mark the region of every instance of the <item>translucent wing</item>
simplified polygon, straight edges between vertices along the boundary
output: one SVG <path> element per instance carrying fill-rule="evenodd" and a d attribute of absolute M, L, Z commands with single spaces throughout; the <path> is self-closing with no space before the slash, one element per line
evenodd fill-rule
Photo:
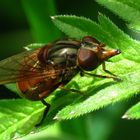
<path fill-rule="evenodd" d="M 30 79 L 43 79 L 47 80 L 56 78 L 57 76 L 61 74 L 63 70 L 65 70 L 66 69 L 58 66 L 48 65 L 45 66 L 45 67 L 40 64 L 38 60 L 38 53 L 40 50 L 40 48 L 35 50 L 26 51 L 10 57 L 1 61 L 0 62 L 0 84 L 5 84 L 10 83 L 27 80 Z"/>
<path fill-rule="evenodd" d="M 24 60 L 29 57 L 29 56 L 34 54 L 35 56 L 36 54 L 39 50 L 39 49 L 35 51 L 26 51 L 10 57 L 5 59 L 1 61 L 0 62 L 0 84 L 10 83 L 18 81 L 20 77 L 20 70 L 23 64 Z M 36 61 L 38 60 L 34 60 L 34 62 Z"/>

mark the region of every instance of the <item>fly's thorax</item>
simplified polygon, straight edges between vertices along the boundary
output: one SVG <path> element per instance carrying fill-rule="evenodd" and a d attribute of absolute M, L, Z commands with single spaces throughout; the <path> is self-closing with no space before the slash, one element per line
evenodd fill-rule
<path fill-rule="evenodd" d="M 78 66 L 72 66 L 74 67 L 69 67 L 65 69 L 64 70 L 61 76 L 62 77 L 62 81 L 65 82 L 69 82 L 79 71 Z"/>
<path fill-rule="evenodd" d="M 80 47 L 81 47 L 81 45 L 80 41 L 75 40 L 71 39 L 67 39 L 69 40 L 60 40 L 53 43 L 54 44 L 49 44 L 43 47 L 38 54 L 38 60 L 39 60 L 41 64 L 45 65 L 49 64 L 58 65 L 65 65 L 69 67 L 70 66 L 75 66 L 76 64 L 77 52 Z"/>
<path fill-rule="evenodd" d="M 58 41 L 60 42 L 56 42 L 56 43 L 53 47 L 49 49 L 48 54 L 48 61 L 53 64 L 56 65 L 65 65 L 67 67 L 75 66 L 76 64 L 77 54 L 79 47 L 80 49 L 80 44 L 77 43 L 79 42 L 74 41 L 76 42 L 64 41 Z"/>
<path fill-rule="evenodd" d="M 58 64 L 62 65 L 65 65 L 69 67 L 69 66 L 73 66 L 76 65 L 77 51 L 77 49 L 73 48 L 65 48 L 57 50 L 53 53 L 49 53 L 49 58 L 47 59 L 55 65 L 60 65 Z"/>

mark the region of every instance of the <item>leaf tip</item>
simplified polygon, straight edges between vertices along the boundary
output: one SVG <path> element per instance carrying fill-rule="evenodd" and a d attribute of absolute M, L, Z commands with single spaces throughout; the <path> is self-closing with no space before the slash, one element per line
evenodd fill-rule
<path fill-rule="evenodd" d="M 23 47 L 26 51 L 30 51 L 32 49 L 27 46 L 24 46 L 26 47 Z"/>
<path fill-rule="evenodd" d="M 50 16 L 50 17 L 53 21 L 55 18 L 55 16 Z"/>
<path fill-rule="evenodd" d="M 122 119 L 126 119 L 127 118 L 128 119 L 129 118 L 127 114 L 124 114 L 122 117 Z"/>
<path fill-rule="evenodd" d="M 54 120 L 58 120 L 60 118 L 56 115 L 53 119 Z"/>

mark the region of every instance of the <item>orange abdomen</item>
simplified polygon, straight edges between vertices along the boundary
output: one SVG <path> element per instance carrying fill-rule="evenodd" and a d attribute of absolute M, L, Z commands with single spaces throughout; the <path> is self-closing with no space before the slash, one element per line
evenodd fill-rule
<path fill-rule="evenodd" d="M 21 92 L 21 96 L 30 100 L 31 100 L 35 101 L 40 100 L 46 97 L 60 85 L 60 78 L 59 77 L 52 79 L 48 79 L 46 80 L 42 78 L 30 78 L 30 79 L 17 82 L 18 88 L 19 88 Z"/>

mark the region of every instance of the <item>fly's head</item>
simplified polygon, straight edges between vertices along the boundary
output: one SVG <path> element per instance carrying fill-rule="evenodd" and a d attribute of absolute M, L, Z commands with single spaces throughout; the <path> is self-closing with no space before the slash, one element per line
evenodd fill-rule
<path fill-rule="evenodd" d="M 83 38 L 81 43 L 81 47 L 78 52 L 78 58 L 77 63 L 78 61 L 78 66 L 82 68 L 83 70 L 90 71 L 96 69 L 101 63 L 114 56 L 120 54 L 120 51 L 116 49 L 106 50 L 105 48 L 105 44 L 100 43 L 99 41 L 94 38 L 90 36 L 87 36 Z"/>

